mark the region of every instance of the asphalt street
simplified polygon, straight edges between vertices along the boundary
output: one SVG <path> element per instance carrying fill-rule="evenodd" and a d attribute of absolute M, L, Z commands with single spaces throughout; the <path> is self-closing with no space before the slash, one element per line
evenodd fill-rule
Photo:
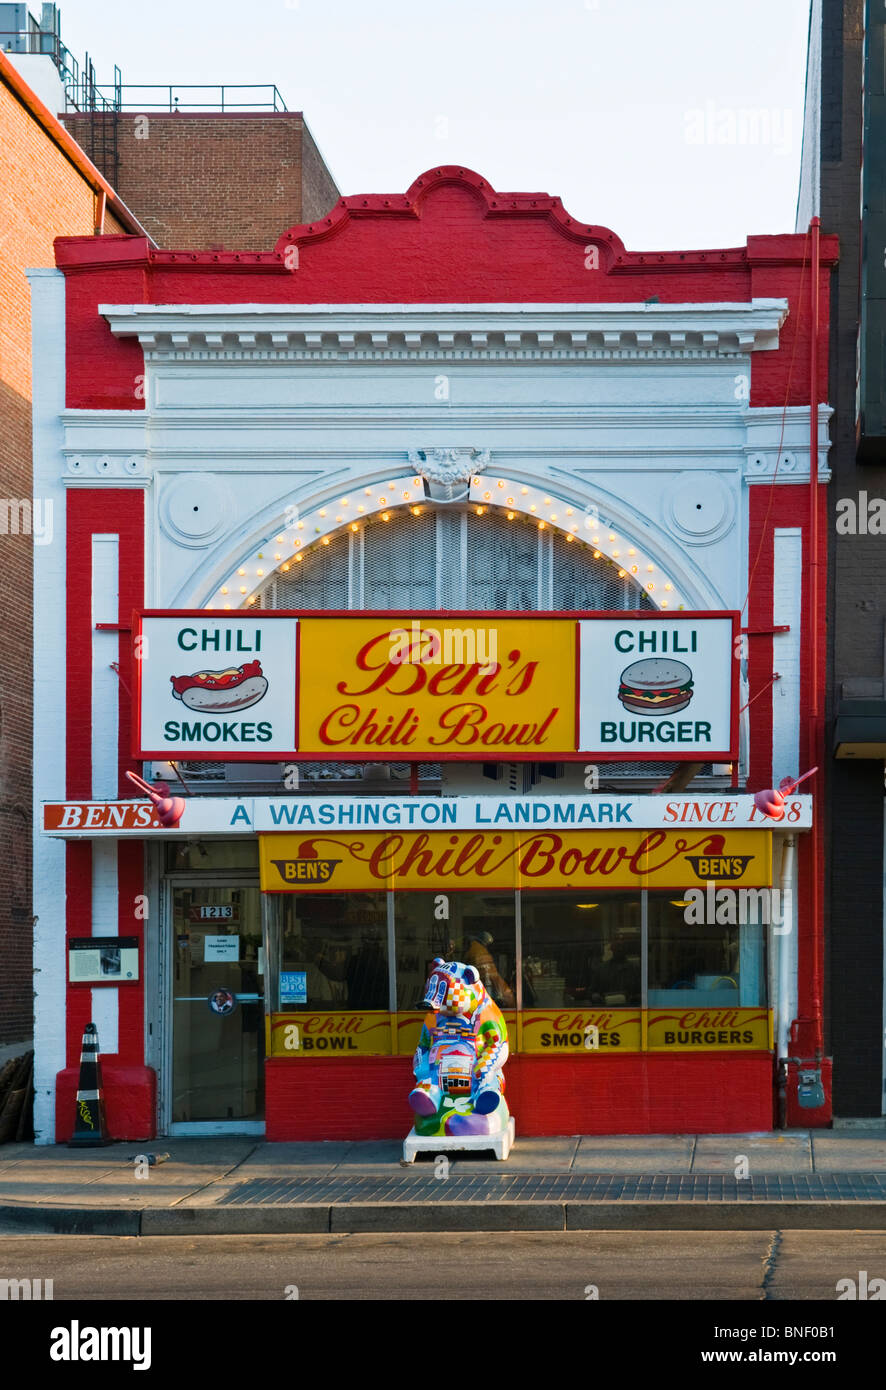
<path fill-rule="evenodd" d="M 571 1300 L 738 1301 L 838 1300 L 837 1281 L 867 1279 L 886 1279 L 886 1231 L 651 1231 L 524 1233 L 371 1234 L 186 1237 L 92 1237 L 0 1234 L 0 1278 L 53 1279 L 53 1300 L 277 1300 L 406 1301 Z"/>

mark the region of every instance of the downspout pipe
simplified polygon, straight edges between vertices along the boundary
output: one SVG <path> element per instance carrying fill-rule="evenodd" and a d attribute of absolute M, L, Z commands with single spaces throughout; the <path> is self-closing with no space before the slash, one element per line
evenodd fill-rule
<path fill-rule="evenodd" d="M 777 964 L 777 1004 L 775 1038 L 777 1064 L 778 1106 L 778 1128 L 786 1128 L 786 1086 L 792 1010 L 790 996 L 792 965 L 792 953 L 789 946 L 791 938 L 797 927 L 793 888 L 796 853 L 796 836 L 788 835 L 783 838 L 780 885 L 780 921 L 775 925 L 774 933 L 778 941 Z"/>
<path fill-rule="evenodd" d="M 820 1065 L 823 1055 L 823 933 L 821 879 L 823 864 L 824 842 L 822 821 L 824 766 L 822 743 L 821 688 L 819 665 L 819 596 L 821 592 L 819 550 L 818 410 L 819 380 L 818 360 L 819 326 L 820 219 L 816 216 L 810 220 L 811 256 L 810 393 L 809 550 L 806 636 L 810 655 L 809 728 L 808 765 L 817 764 L 822 770 L 814 811 L 812 831 L 809 906 L 810 927 L 809 938 L 810 961 L 808 1006 L 811 1017 L 811 1041 L 816 1065 Z"/>

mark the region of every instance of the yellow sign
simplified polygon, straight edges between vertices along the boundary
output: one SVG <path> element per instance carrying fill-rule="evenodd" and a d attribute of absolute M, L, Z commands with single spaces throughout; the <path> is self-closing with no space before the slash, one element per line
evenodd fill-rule
<path fill-rule="evenodd" d="M 424 1012 L 393 1014 L 384 1011 L 311 1013 L 297 1011 L 271 1014 L 269 1021 L 268 1056 L 298 1058 L 412 1055 L 418 1043 Z M 637 1008 L 563 1009 L 508 1011 L 504 1014 L 511 1054 L 601 1057 L 643 1052 L 643 1011 Z M 656 1009 L 646 1010 L 647 1051 L 687 1051 L 772 1050 L 772 1010 L 746 1008 Z"/>
<path fill-rule="evenodd" d="M 519 1048 L 520 1053 L 552 1055 L 582 1055 L 593 1056 L 640 1051 L 642 1046 L 641 1010 L 637 1009 L 597 1009 L 585 1011 L 563 1008 L 551 1010 L 522 1012 Z"/>
<path fill-rule="evenodd" d="M 301 1012 L 275 1013 L 270 1016 L 270 1042 L 269 1055 L 277 1057 L 353 1057 L 359 1055 L 391 1055 L 391 1014 L 385 1011 L 346 1013 L 328 1011 L 315 1013 Z"/>
<path fill-rule="evenodd" d="M 396 1032 L 396 1052 L 400 1055 L 412 1055 L 417 1047 L 423 1022 L 426 1015 L 423 1011 L 413 1013 L 400 1013 L 394 1016 Z M 512 1053 L 517 1050 L 517 1014 L 513 1010 L 503 1012 L 508 1035 L 509 1048 Z"/>
<path fill-rule="evenodd" d="M 362 891 L 376 889 L 443 891 L 480 888 L 496 889 L 641 888 L 683 889 L 711 882 L 726 882 L 759 888 L 771 884 L 771 833 L 762 831 L 700 832 L 651 831 L 570 831 L 434 832 L 278 834 L 260 835 L 261 889 L 272 892 Z"/>
<path fill-rule="evenodd" d="M 348 759 L 361 755 L 412 760 L 422 757 L 469 759 L 550 754 L 575 747 L 576 641 L 574 621 L 527 621 L 523 618 L 448 617 L 444 614 L 421 616 L 381 614 L 370 618 L 300 618 L 298 751 Z"/>
<path fill-rule="evenodd" d="M 697 1009 L 650 1009 L 647 1013 L 647 1051 L 661 1051 L 756 1049 L 771 1050 L 771 1011 L 764 1008 L 718 1008 Z"/>

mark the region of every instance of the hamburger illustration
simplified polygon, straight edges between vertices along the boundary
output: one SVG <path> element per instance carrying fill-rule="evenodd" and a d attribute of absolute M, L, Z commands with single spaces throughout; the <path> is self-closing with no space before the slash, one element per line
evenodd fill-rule
<path fill-rule="evenodd" d="M 181 701 L 189 709 L 200 712 L 224 713 L 244 709 L 255 704 L 263 698 L 268 688 L 268 681 L 262 673 L 260 661 L 254 661 L 238 667 L 231 667 L 218 671 L 207 670 L 179 677 L 170 677 L 173 697 Z"/>
<path fill-rule="evenodd" d="M 693 692 L 693 681 L 691 668 L 682 662 L 662 657 L 653 657 L 634 662 L 621 672 L 618 698 L 626 709 L 646 714 L 674 713 L 687 707 L 691 700 Z"/>

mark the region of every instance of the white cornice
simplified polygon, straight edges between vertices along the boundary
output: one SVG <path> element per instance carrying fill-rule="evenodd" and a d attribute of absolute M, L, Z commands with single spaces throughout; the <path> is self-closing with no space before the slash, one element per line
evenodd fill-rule
<path fill-rule="evenodd" d="M 117 337 L 137 337 L 149 359 L 191 361 L 348 360 L 556 360 L 664 358 L 704 358 L 775 349 L 788 307 L 784 299 L 759 299 L 746 303 L 678 304 L 561 304 L 518 307 L 511 305 L 99 305 L 99 310 Z"/>

